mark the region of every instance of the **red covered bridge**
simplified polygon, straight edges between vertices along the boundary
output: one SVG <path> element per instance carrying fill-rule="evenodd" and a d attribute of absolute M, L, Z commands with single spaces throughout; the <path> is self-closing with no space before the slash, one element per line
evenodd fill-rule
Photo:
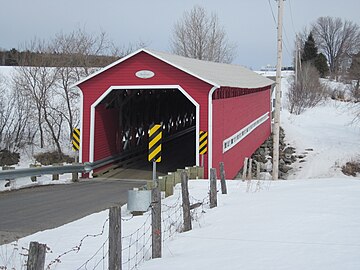
<path fill-rule="evenodd" d="M 201 159 L 199 152 L 199 131 L 208 131 L 208 150 L 204 162 L 206 177 L 210 167 L 218 168 L 222 160 L 225 165 L 227 179 L 234 178 L 242 166 L 244 158 L 249 156 L 269 137 L 271 130 L 271 91 L 272 81 L 240 66 L 203 61 L 151 50 L 141 49 L 117 61 L 77 83 L 81 91 L 81 139 L 80 162 L 92 162 L 123 154 L 134 152 L 141 149 L 145 149 L 148 143 L 148 129 L 153 124 L 163 124 L 164 152 L 167 148 L 166 141 L 171 142 L 176 154 L 188 156 L 182 160 L 175 154 L 163 155 L 162 163 L 166 164 L 176 157 L 176 166 L 180 168 L 193 165 L 200 165 Z M 148 153 L 139 151 L 145 161 Z M 184 154 L 185 144 L 191 145 Z M 185 143 L 180 137 L 186 136 Z"/>

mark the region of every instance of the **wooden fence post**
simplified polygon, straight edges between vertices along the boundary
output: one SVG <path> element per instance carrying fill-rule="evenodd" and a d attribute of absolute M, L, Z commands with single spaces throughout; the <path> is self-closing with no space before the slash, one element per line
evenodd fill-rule
<path fill-rule="evenodd" d="M 259 181 L 260 179 L 260 162 L 256 162 L 256 167 L 257 165 L 256 170 L 256 176 Z"/>
<path fill-rule="evenodd" d="M 161 194 L 159 184 L 159 180 L 155 178 L 154 183 L 155 181 L 154 186 L 152 190 L 152 258 L 161 258 L 162 254 L 161 247 Z"/>
<path fill-rule="evenodd" d="M 27 270 L 44 270 L 45 260 L 46 248 L 46 244 L 41 244 L 37 242 L 30 242 L 29 249 L 29 253 L 27 263 Z"/>
<path fill-rule="evenodd" d="M 109 215 L 109 269 L 120 270 L 122 269 L 122 255 L 121 232 L 121 207 L 119 206 L 115 206 L 110 208 Z"/>
<path fill-rule="evenodd" d="M 247 156 L 244 160 L 243 171 L 242 177 L 242 181 L 245 181 L 246 180 L 247 170 L 248 159 Z"/>
<path fill-rule="evenodd" d="M 224 162 L 220 162 L 220 172 L 221 186 L 222 194 L 227 194 L 227 189 L 226 184 L 225 177 Z"/>
<path fill-rule="evenodd" d="M 192 229 L 191 219 L 190 208 L 190 204 L 188 186 L 188 176 L 186 172 L 185 171 L 181 173 L 181 178 L 182 198 L 183 217 L 184 221 L 184 232 L 188 231 Z"/>
<path fill-rule="evenodd" d="M 252 180 L 251 182 L 252 178 L 252 160 L 251 157 L 248 161 L 249 163 L 249 167 L 247 177 L 247 187 L 246 192 L 249 192 L 251 190 Z"/>
<path fill-rule="evenodd" d="M 252 179 L 252 160 L 251 157 L 248 161 L 249 164 L 248 165 L 249 169 L 248 167 L 248 172 L 247 179 L 250 180 Z"/>
<path fill-rule="evenodd" d="M 213 208 L 217 206 L 217 192 L 216 173 L 216 169 L 212 168 L 210 170 L 210 208 Z"/>

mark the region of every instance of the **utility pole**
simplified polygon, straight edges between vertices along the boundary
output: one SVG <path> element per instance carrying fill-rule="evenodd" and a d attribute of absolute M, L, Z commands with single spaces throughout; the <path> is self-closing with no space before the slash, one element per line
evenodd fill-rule
<path fill-rule="evenodd" d="M 296 33 L 296 38 L 295 47 L 296 45 L 295 52 L 295 87 L 297 86 L 298 70 L 298 36 Z"/>
<path fill-rule="evenodd" d="M 277 40 L 277 61 L 276 78 L 275 101 L 275 107 L 273 133 L 273 165 L 272 176 L 273 180 L 277 180 L 279 172 L 279 144 L 280 124 L 280 120 L 281 98 L 281 78 L 282 56 L 282 30 L 283 8 L 283 4 L 284 0 L 278 0 L 278 17 Z"/>

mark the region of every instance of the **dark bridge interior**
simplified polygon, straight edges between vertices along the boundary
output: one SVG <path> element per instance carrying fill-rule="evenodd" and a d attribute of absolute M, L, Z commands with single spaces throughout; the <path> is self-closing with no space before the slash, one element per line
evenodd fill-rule
<path fill-rule="evenodd" d="M 123 179 L 151 179 L 152 163 L 148 161 L 148 131 L 150 126 L 154 124 L 161 124 L 163 127 L 162 140 L 162 162 L 157 164 L 158 172 L 162 174 L 187 166 L 191 166 L 195 165 L 195 153 L 196 147 L 195 132 L 196 118 L 195 106 L 177 89 L 131 89 L 129 90 L 117 89 L 111 92 L 101 103 L 108 109 L 112 109 L 119 114 L 119 142 L 120 154 L 130 155 L 134 161 L 129 163 L 125 162 L 121 163 L 117 173 L 114 177 Z"/>

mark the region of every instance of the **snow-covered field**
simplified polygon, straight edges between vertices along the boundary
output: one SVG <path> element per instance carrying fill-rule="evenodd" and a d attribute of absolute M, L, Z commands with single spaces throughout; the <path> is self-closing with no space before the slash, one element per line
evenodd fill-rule
<path fill-rule="evenodd" d="M 207 204 L 198 210 L 192 231 L 175 235 L 163 243 L 163 258 L 143 262 L 134 269 L 154 270 L 169 269 L 304 269 L 360 269 L 360 177 L 345 177 L 340 170 L 340 166 L 360 154 L 360 131 L 358 127 L 350 124 L 354 117 L 348 112 L 346 103 L 330 100 L 298 116 L 290 115 L 284 105 L 281 117 L 287 141 L 295 146 L 298 154 L 310 148 L 303 163 L 296 163 L 294 171 L 286 181 L 259 181 L 255 180 L 250 183 L 238 181 L 227 181 L 229 194 L 219 196 L 218 208 L 210 209 Z M 107 249 L 108 211 L 104 211 L 54 229 L 37 233 L 21 239 L 16 243 L 0 246 L 0 269 L 21 269 L 25 257 L 19 254 L 28 252 L 21 247 L 28 247 L 30 240 L 45 243 L 50 247 L 51 252 L 46 255 L 46 265 L 63 253 L 77 246 L 85 235 L 103 233 L 98 236 L 90 236 L 84 239 L 79 251 L 75 250 L 61 257 L 60 261 L 51 265 L 49 269 L 77 269 L 96 253 L 95 257 L 79 269 L 107 269 Z M 123 236 L 127 236 L 134 232 L 138 235 L 146 234 L 149 221 L 148 215 L 130 218 L 129 214 L 124 206 Z M 201 200 L 207 196 L 208 188 L 207 181 L 191 181 L 189 191 L 193 201 Z M 174 195 L 164 200 L 163 210 L 174 209 L 180 205 L 178 200 L 180 191 L 177 185 Z M 123 253 L 125 261 L 132 253 L 127 251 Z M 123 265 L 123 269 L 130 269 L 133 262 Z M 287 84 L 284 78 L 282 88 L 286 91 Z M 123 248 L 127 247 L 126 237 Z M 167 207 L 176 204 L 175 208 Z M 150 255 L 145 252 L 146 258 Z"/>

